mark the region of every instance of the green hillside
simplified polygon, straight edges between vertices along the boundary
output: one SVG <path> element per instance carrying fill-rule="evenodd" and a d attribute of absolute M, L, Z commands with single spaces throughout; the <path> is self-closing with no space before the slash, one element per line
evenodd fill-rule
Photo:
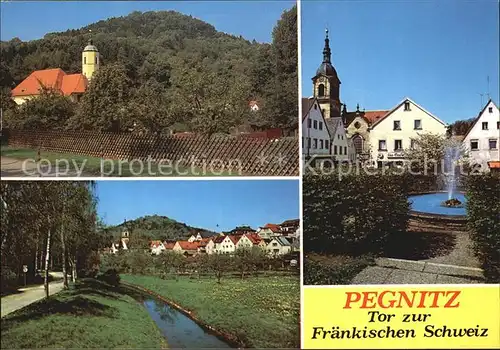
<path fill-rule="evenodd" d="M 269 44 L 257 42 L 219 32 L 211 25 L 195 18 L 174 11 L 134 12 L 126 16 L 100 21 L 76 30 L 46 34 L 42 39 L 24 42 L 16 38 L 1 44 L 0 83 L 4 108 L 9 107 L 5 116 L 4 126 L 16 128 L 63 129 L 114 131 L 141 130 L 159 132 L 174 129 L 178 131 L 194 131 L 208 133 L 227 133 L 231 127 L 247 123 L 264 127 L 290 126 L 297 123 L 297 16 L 295 7 L 284 12 L 273 31 L 273 42 Z M 81 102 L 69 104 L 49 96 L 59 108 L 49 108 L 50 118 L 43 118 L 47 104 L 39 105 L 37 101 L 25 103 L 21 109 L 9 103 L 10 90 L 35 70 L 59 67 L 67 73 L 81 73 L 81 53 L 90 38 L 99 50 L 102 62 Z M 250 113 L 248 105 L 250 100 L 258 100 L 260 112 Z"/>
<path fill-rule="evenodd" d="M 198 232 L 204 237 L 215 235 L 217 233 L 201 228 L 192 227 L 165 216 L 154 215 L 140 217 L 133 220 L 127 221 L 119 225 L 106 228 L 107 233 L 117 240 L 121 235 L 125 228 L 129 231 L 131 240 L 139 238 L 155 239 L 160 240 L 170 240 L 183 239 L 193 234 L 197 234 Z"/>

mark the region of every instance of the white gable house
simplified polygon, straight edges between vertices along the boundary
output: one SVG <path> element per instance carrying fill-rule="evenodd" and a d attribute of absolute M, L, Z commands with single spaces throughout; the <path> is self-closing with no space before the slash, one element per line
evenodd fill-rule
<path fill-rule="evenodd" d="M 405 159 L 405 150 L 413 148 L 414 144 L 412 140 L 417 139 L 419 135 L 429 133 L 445 135 L 447 125 L 442 121 L 407 97 L 395 107 L 381 118 L 371 125 L 370 130 L 370 137 L 371 159 L 374 165 L 380 168 L 383 164 L 402 163 Z"/>
<path fill-rule="evenodd" d="M 500 143 L 500 115 L 498 106 L 490 99 L 487 104 L 479 114 L 473 125 L 466 135 L 463 141 L 464 147 L 467 151 L 471 163 L 480 164 L 483 169 L 488 169 L 487 161 L 500 161 L 499 149 Z"/>
<path fill-rule="evenodd" d="M 314 98 L 302 98 L 302 105 L 303 109 L 302 112 L 303 116 L 302 123 L 302 149 L 303 159 L 317 156 L 330 157 L 331 153 L 330 148 L 330 143 L 331 137 L 318 101 Z"/>

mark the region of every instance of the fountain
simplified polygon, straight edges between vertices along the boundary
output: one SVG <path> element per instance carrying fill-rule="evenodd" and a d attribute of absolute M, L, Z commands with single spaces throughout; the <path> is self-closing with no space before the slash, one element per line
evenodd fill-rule
<path fill-rule="evenodd" d="M 464 194 L 457 190 L 457 163 L 461 156 L 461 145 L 450 142 L 444 149 L 444 155 L 442 165 L 444 185 L 442 191 L 429 193 L 416 193 L 408 197 L 411 203 L 411 215 L 430 218 L 434 220 L 465 220 L 466 214 L 465 203 L 466 199 Z"/>
<path fill-rule="evenodd" d="M 454 197 L 454 193 L 456 188 L 456 164 L 460 157 L 460 146 L 456 145 L 449 145 L 445 146 L 444 167 L 446 179 L 446 184 L 448 196 L 448 199 L 440 203 L 445 207 L 451 207 L 458 208 L 463 206 L 461 201 Z"/>

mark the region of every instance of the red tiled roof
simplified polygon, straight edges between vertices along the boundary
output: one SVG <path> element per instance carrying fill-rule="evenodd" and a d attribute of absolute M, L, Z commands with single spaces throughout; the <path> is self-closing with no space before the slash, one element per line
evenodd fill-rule
<path fill-rule="evenodd" d="M 363 117 L 367 120 L 369 124 L 372 124 L 380 119 L 386 115 L 389 111 L 390 110 L 375 110 L 371 111 L 364 111 Z"/>
<path fill-rule="evenodd" d="M 151 242 L 150 246 L 151 248 L 155 248 L 159 247 L 162 243 L 162 242 L 158 240 L 155 240 Z"/>
<path fill-rule="evenodd" d="M 63 78 L 62 85 L 61 89 L 64 95 L 70 95 L 74 93 L 84 93 L 87 88 L 88 82 L 85 76 L 81 74 L 72 74 L 70 75 L 65 75 Z"/>
<path fill-rule="evenodd" d="M 249 234 L 245 235 L 254 245 L 258 245 L 262 240 L 258 234 Z"/>
<path fill-rule="evenodd" d="M 195 241 L 196 242 L 181 241 L 177 241 L 178 244 L 179 242 L 180 247 L 184 250 L 197 250 L 199 246 L 199 242 Z"/>
<path fill-rule="evenodd" d="M 243 235 L 229 235 L 229 237 L 233 243 L 234 244 L 236 245 L 237 243 Z"/>
<path fill-rule="evenodd" d="M 280 226 L 276 224 L 273 224 L 269 223 L 265 225 L 264 228 L 268 228 L 269 229 L 273 232 L 276 233 L 276 232 L 280 232 L 281 230 Z"/>
<path fill-rule="evenodd" d="M 214 243 L 220 243 L 224 240 L 226 236 L 218 236 L 214 239 Z"/>
<path fill-rule="evenodd" d="M 175 247 L 175 242 L 165 242 L 163 243 L 165 248 L 170 250 L 173 249 L 174 245 Z"/>
<path fill-rule="evenodd" d="M 254 101 L 249 101 L 249 106 L 252 107 L 257 105 L 257 101 L 253 100 Z"/>
<path fill-rule="evenodd" d="M 19 96 L 36 95 L 40 94 L 42 86 L 48 89 L 51 89 L 66 96 L 70 95 L 73 93 L 84 93 L 88 84 L 87 78 L 81 74 L 75 74 L 67 75 L 60 67 L 55 69 L 38 70 L 33 72 L 12 90 L 12 96 Z"/>

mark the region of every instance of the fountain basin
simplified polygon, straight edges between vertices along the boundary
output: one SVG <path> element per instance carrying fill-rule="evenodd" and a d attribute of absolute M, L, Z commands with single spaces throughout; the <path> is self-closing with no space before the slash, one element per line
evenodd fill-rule
<path fill-rule="evenodd" d="M 442 203 L 448 201 L 448 192 L 437 192 L 433 193 L 417 194 L 409 196 L 412 211 L 419 214 L 428 214 L 442 216 L 466 217 L 466 210 L 465 206 L 466 202 L 466 196 L 462 193 L 456 193 L 452 196 L 462 203 L 460 206 L 443 206 Z"/>

